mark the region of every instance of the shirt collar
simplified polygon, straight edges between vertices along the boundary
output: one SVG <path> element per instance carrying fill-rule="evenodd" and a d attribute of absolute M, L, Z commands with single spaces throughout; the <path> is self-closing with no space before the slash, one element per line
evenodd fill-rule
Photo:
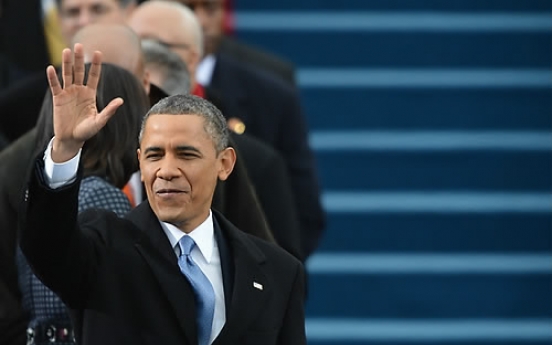
<path fill-rule="evenodd" d="M 204 86 L 209 86 L 211 82 L 216 62 L 216 58 L 214 54 L 209 54 L 202 59 L 197 68 L 195 77 L 197 82 L 198 83 Z"/>
<path fill-rule="evenodd" d="M 207 218 L 204 222 L 194 229 L 188 234 L 185 233 L 172 224 L 164 222 L 160 222 L 162 228 L 170 242 L 171 246 L 177 255 L 180 253 L 180 247 L 178 247 L 178 242 L 185 236 L 191 236 L 207 263 L 210 263 L 212 258 L 214 243 L 214 228 L 211 209 Z"/>

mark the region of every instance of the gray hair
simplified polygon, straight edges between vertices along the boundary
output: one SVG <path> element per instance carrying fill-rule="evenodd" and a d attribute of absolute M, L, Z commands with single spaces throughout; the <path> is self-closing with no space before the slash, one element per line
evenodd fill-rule
<path fill-rule="evenodd" d="M 204 121 L 204 129 L 213 141 L 215 146 L 216 152 L 219 153 L 228 147 L 228 132 L 226 120 L 218 108 L 208 101 L 202 98 L 189 94 L 184 95 L 174 95 L 162 99 L 157 103 L 147 112 L 142 121 L 139 137 L 139 143 L 141 143 L 147 120 L 152 115 L 162 114 L 167 115 L 195 115 L 203 117 Z"/>
<path fill-rule="evenodd" d="M 133 4 L 137 4 L 137 0 L 117 0 L 121 8 L 125 8 Z M 63 0 L 56 0 L 56 4 L 58 8 L 61 7 L 61 4 Z"/>
<path fill-rule="evenodd" d="M 163 81 L 157 86 L 169 95 L 184 94 L 190 93 L 191 87 L 190 73 L 185 62 L 180 57 L 180 56 L 159 42 L 153 39 L 144 39 L 141 43 L 145 64 L 147 69 L 153 69 L 161 73 Z"/>

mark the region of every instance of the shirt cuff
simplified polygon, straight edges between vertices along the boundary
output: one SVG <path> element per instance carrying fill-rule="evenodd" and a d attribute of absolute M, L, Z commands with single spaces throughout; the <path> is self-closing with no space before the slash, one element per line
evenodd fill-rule
<path fill-rule="evenodd" d="M 79 150 L 75 157 L 65 162 L 60 163 L 56 163 L 51 159 L 51 154 L 53 143 L 53 137 L 47 147 L 44 154 L 44 176 L 46 181 L 50 188 L 56 189 L 69 184 L 75 181 L 78 169 L 82 149 Z"/>

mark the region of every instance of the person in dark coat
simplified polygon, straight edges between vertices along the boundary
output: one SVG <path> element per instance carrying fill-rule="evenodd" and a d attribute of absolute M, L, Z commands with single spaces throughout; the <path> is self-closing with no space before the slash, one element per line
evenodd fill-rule
<path fill-rule="evenodd" d="M 93 106 L 97 81 L 101 66 L 100 55 L 95 56 L 87 85 L 82 85 L 81 46 L 75 45 L 75 74 L 64 73 L 64 89 L 60 85 L 52 67 L 48 71 L 54 102 L 55 135 L 52 143 L 37 160 L 25 201 L 24 230 L 21 237 L 21 247 L 36 274 L 62 298 L 72 311 L 77 342 L 91 344 L 139 343 L 144 344 L 247 344 L 306 345 L 304 309 L 304 267 L 299 261 L 279 247 L 238 230 L 220 214 L 209 208 L 217 180 L 224 180 L 231 174 L 236 157 L 233 149 L 227 146 L 227 128 L 224 117 L 212 104 L 196 96 L 180 95 L 167 97 L 152 107 L 144 119 L 139 140 L 138 158 L 148 198 L 123 220 L 105 211 L 86 211 L 77 217 L 76 198 L 82 173 L 79 167 L 80 151 L 85 142 L 105 124 L 123 102 L 120 98 L 112 100 L 100 114 Z M 68 70 L 72 69 L 72 54 L 65 53 L 63 66 Z"/>

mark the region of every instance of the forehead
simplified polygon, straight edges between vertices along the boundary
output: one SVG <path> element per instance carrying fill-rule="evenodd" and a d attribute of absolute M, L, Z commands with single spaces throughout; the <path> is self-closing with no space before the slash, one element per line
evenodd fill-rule
<path fill-rule="evenodd" d="M 60 4 L 62 8 L 86 7 L 98 6 L 98 5 L 111 7 L 120 6 L 120 2 L 117 0 L 61 0 Z"/>
<path fill-rule="evenodd" d="M 190 31 L 186 26 L 184 20 L 176 13 L 162 9 L 154 9 L 146 11 L 140 11 L 131 17 L 129 24 L 134 31 L 142 38 L 151 38 L 158 39 L 172 43 L 187 43 L 190 36 Z"/>
<path fill-rule="evenodd" d="M 141 71 L 141 48 L 137 41 L 131 40 L 128 35 L 123 34 L 119 31 L 107 30 L 99 30 L 81 38 L 79 42 L 83 44 L 85 62 L 91 62 L 94 51 L 98 50 L 102 52 L 102 61 L 106 63 L 110 63 L 123 68 L 133 73 L 138 77 L 141 78 L 143 71 Z M 106 35 L 110 37 L 110 40 L 105 40 Z"/>
<path fill-rule="evenodd" d="M 147 141 L 152 139 L 155 141 L 162 141 L 166 142 L 183 140 L 198 140 L 202 141 L 206 140 L 211 141 L 205 130 L 205 121 L 202 116 L 189 114 L 178 115 L 166 114 L 153 114 L 148 117 L 145 124 L 143 141 Z"/>

